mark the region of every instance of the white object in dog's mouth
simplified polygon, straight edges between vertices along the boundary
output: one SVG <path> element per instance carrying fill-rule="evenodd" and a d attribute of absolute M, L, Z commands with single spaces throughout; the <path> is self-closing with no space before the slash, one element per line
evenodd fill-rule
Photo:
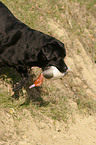
<path fill-rule="evenodd" d="M 50 79 L 53 78 L 51 79 L 62 78 L 68 71 L 72 71 L 71 70 L 69 67 L 66 72 L 62 73 L 54 66 L 52 66 L 46 70 L 39 75 L 39 76 L 34 83 L 34 84 L 29 87 L 29 89 L 30 89 L 36 86 L 40 86 L 43 82 L 43 77 L 48 78 L 46 79 Z"/>
<path fill-rule="evenodd" d="M 58 79 L 56 78 L 61 78 L 66 74 L 67 74 L 68 71 L 72 71 L 71 70 L 69 67 L 66 72 L 62 73 L 54 66 L 52 66 L 43 72 L 41 73 L 43 74 L 45 78 L 50 79 L 51 78 Z"/>

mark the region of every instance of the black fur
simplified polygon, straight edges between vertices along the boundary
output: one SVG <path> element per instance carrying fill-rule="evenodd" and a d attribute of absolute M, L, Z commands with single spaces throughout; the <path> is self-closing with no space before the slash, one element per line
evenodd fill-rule
<path fill-rule="evenodd" d="M 17 69 L 17 70 L 22 76 L 27 77 L 28 75 L 28 69 L 34 66 L 37 66 L 43 69 L 50 66 L 54 66 L 58 68 L 61 72 L 65 72 L 68 69 L 64 61 L 64 57 L 66 56 L 66 51 L 63 43 L 53 37 L 52 37 L 41 32 L 30 28 L 26 25 L 17 19 L 10 11 L 1 1 L 0 3 L 0 68 L 3 67 L 12 67 Z"/>

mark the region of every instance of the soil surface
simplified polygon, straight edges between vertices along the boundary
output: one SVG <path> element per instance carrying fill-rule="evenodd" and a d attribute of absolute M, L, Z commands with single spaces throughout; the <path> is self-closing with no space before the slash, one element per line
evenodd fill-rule
<path fill-rule="evenodd" d="M 0 145 L 50 145 L 48 144 L 53 145 L 95 145 L 96 143 L 96 120 L 95 116 L 87 116 L 83 117 L 79 115 L 75 114 L 74 122 L 73 123 L 69 123 L 68 125 L 63 122 L 54 121 L 46 117 L 41 120 L 38 119 L 40 118 L 33 118 L 29 111 L 25 109 L 20 113 L 21 112 L 16 113 L 11 107 L 10 110 L 1 110 L 0 113 L 0 139 L 2 139 L 2 141 L 0 141 Z"/>

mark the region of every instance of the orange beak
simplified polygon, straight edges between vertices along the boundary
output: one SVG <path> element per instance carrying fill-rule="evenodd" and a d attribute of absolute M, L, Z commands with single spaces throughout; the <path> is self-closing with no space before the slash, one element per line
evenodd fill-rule
<path fill-rule="evenodd" d="M 41 85 L 43 82 L 44 77 L 43 74 L 40 74 L 38 78 L 35 80 L 34 84 L 29 87 L 29 89 L 30 89 L 36 86 L 36 87 Z"/>

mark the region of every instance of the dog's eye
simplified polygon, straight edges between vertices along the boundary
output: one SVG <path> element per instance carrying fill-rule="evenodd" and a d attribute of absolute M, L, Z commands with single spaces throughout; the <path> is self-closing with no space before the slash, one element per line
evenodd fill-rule
<path fill-rule="evenodd" d="M 56 57 L 52 60 L 56 61 L 58 59 Z"/>

